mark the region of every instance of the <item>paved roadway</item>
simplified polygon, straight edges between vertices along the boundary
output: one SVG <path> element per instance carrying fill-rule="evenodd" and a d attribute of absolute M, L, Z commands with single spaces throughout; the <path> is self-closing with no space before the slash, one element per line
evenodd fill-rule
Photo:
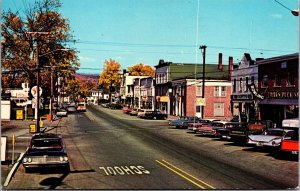
<path fill-rule="evenodd" d="M 62 134 L 67 147 L 71 166 L 71 171 L 67 173 L 40 171 L 32 173 L 25 173 L 23 167 L 20 165 L 6 189 L 281 189 L 294 188 L 298 186 L 298 161 L 292 160 L 279 160 L 267 150 L 238 145 L 228 141 L 221 141 L 215 138 L 199 136 L 182 129 L 175 129 L 167 125 L 167 121 L 161 120 L 145 120 L 123 114 L 121 110 L 112 110 L 96 106 L 89 106 L 88 111 L 83 113 L 76 113 L 63 119 L 66 126 L 60 128 L 58 133 Z"/>

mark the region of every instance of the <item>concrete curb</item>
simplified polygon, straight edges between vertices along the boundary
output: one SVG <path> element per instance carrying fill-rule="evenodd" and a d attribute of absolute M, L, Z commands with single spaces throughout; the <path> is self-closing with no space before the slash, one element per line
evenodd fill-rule
<path fill-rule="evenodd" d="M 5 187 L 8 186 L 9 183 L 12 177 L 15 172 L 15 171 L 18 167 L 19 166 L 22 159 L 24 155 L 24 153 L 21 153 L 17 161 L 14 165 L 13 167 L 10 171 L 7 177 L 3 186 Z"/>

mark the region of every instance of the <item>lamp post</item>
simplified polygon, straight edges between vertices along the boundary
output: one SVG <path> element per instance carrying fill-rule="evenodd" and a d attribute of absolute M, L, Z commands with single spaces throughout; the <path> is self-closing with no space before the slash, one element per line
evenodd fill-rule
<path fill-rule="evenodd" d="M 207 46 L 205 45 L 201 45 L 199 49 L 201 50 L 203 58 L 203 62 L 202 77 L 202 97 L 204 101 L 205 98 L 205 66 L 206 50 Z M 204 105 L 202 105 L 201 110 L 202 120 L 204 117 Z"/>

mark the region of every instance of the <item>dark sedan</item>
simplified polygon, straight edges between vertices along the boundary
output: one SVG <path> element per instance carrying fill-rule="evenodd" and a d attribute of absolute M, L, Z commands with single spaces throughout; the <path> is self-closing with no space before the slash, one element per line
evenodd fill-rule
<path fill-rule="evenodd" d="M 167 118 L 167 114 L 165 114 L 160 111 L 154 110 L 156 111 L 146 111 L 144 116 L 141 118 L 150 119 L 165 119 Z"/>
<path fill-rule="evenodd" d="M 63 144 L 62 137 L 56 134 L 48 133 L 37 133 L 32 136 L 31 140 L 26 152 L 22 161 L 23 167 L 25 168 L 25 172 L 28 172 L 29 169 L 42 167 L 47 168 L 59 167 L 60 169 L 65 171 L 69 171 L 69 162 L 66 150 Z"/>

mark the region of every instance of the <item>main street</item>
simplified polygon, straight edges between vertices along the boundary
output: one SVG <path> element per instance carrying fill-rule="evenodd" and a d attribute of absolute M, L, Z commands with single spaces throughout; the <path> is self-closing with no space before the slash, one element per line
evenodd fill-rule
<path fill-rule="evenodd" d="M 68 151 L 71 168 L 70 173 L 63 173 L 47 171 L 37 171 L 30 173 L 25 173 L 24 168 L 20 165 L 6 189 L 281 189 L 294 188 L 298 186 L 298 161 L 277 159 L 274 155 L 264 149 L 255 149 L 251 147 L 235 144 L 229 141 L 221 141 L 215 138 L 199 136 L 189 132 L 185 129 L 175 129 L 169 126 L 166 120 L 145 120 L 124 114 L 119 110 L 112 110 L 96 106 L 89 106 L 87 112 L 70 114 L 65 120 L 65 125 L 58 132 L 62 134 Z"/>

